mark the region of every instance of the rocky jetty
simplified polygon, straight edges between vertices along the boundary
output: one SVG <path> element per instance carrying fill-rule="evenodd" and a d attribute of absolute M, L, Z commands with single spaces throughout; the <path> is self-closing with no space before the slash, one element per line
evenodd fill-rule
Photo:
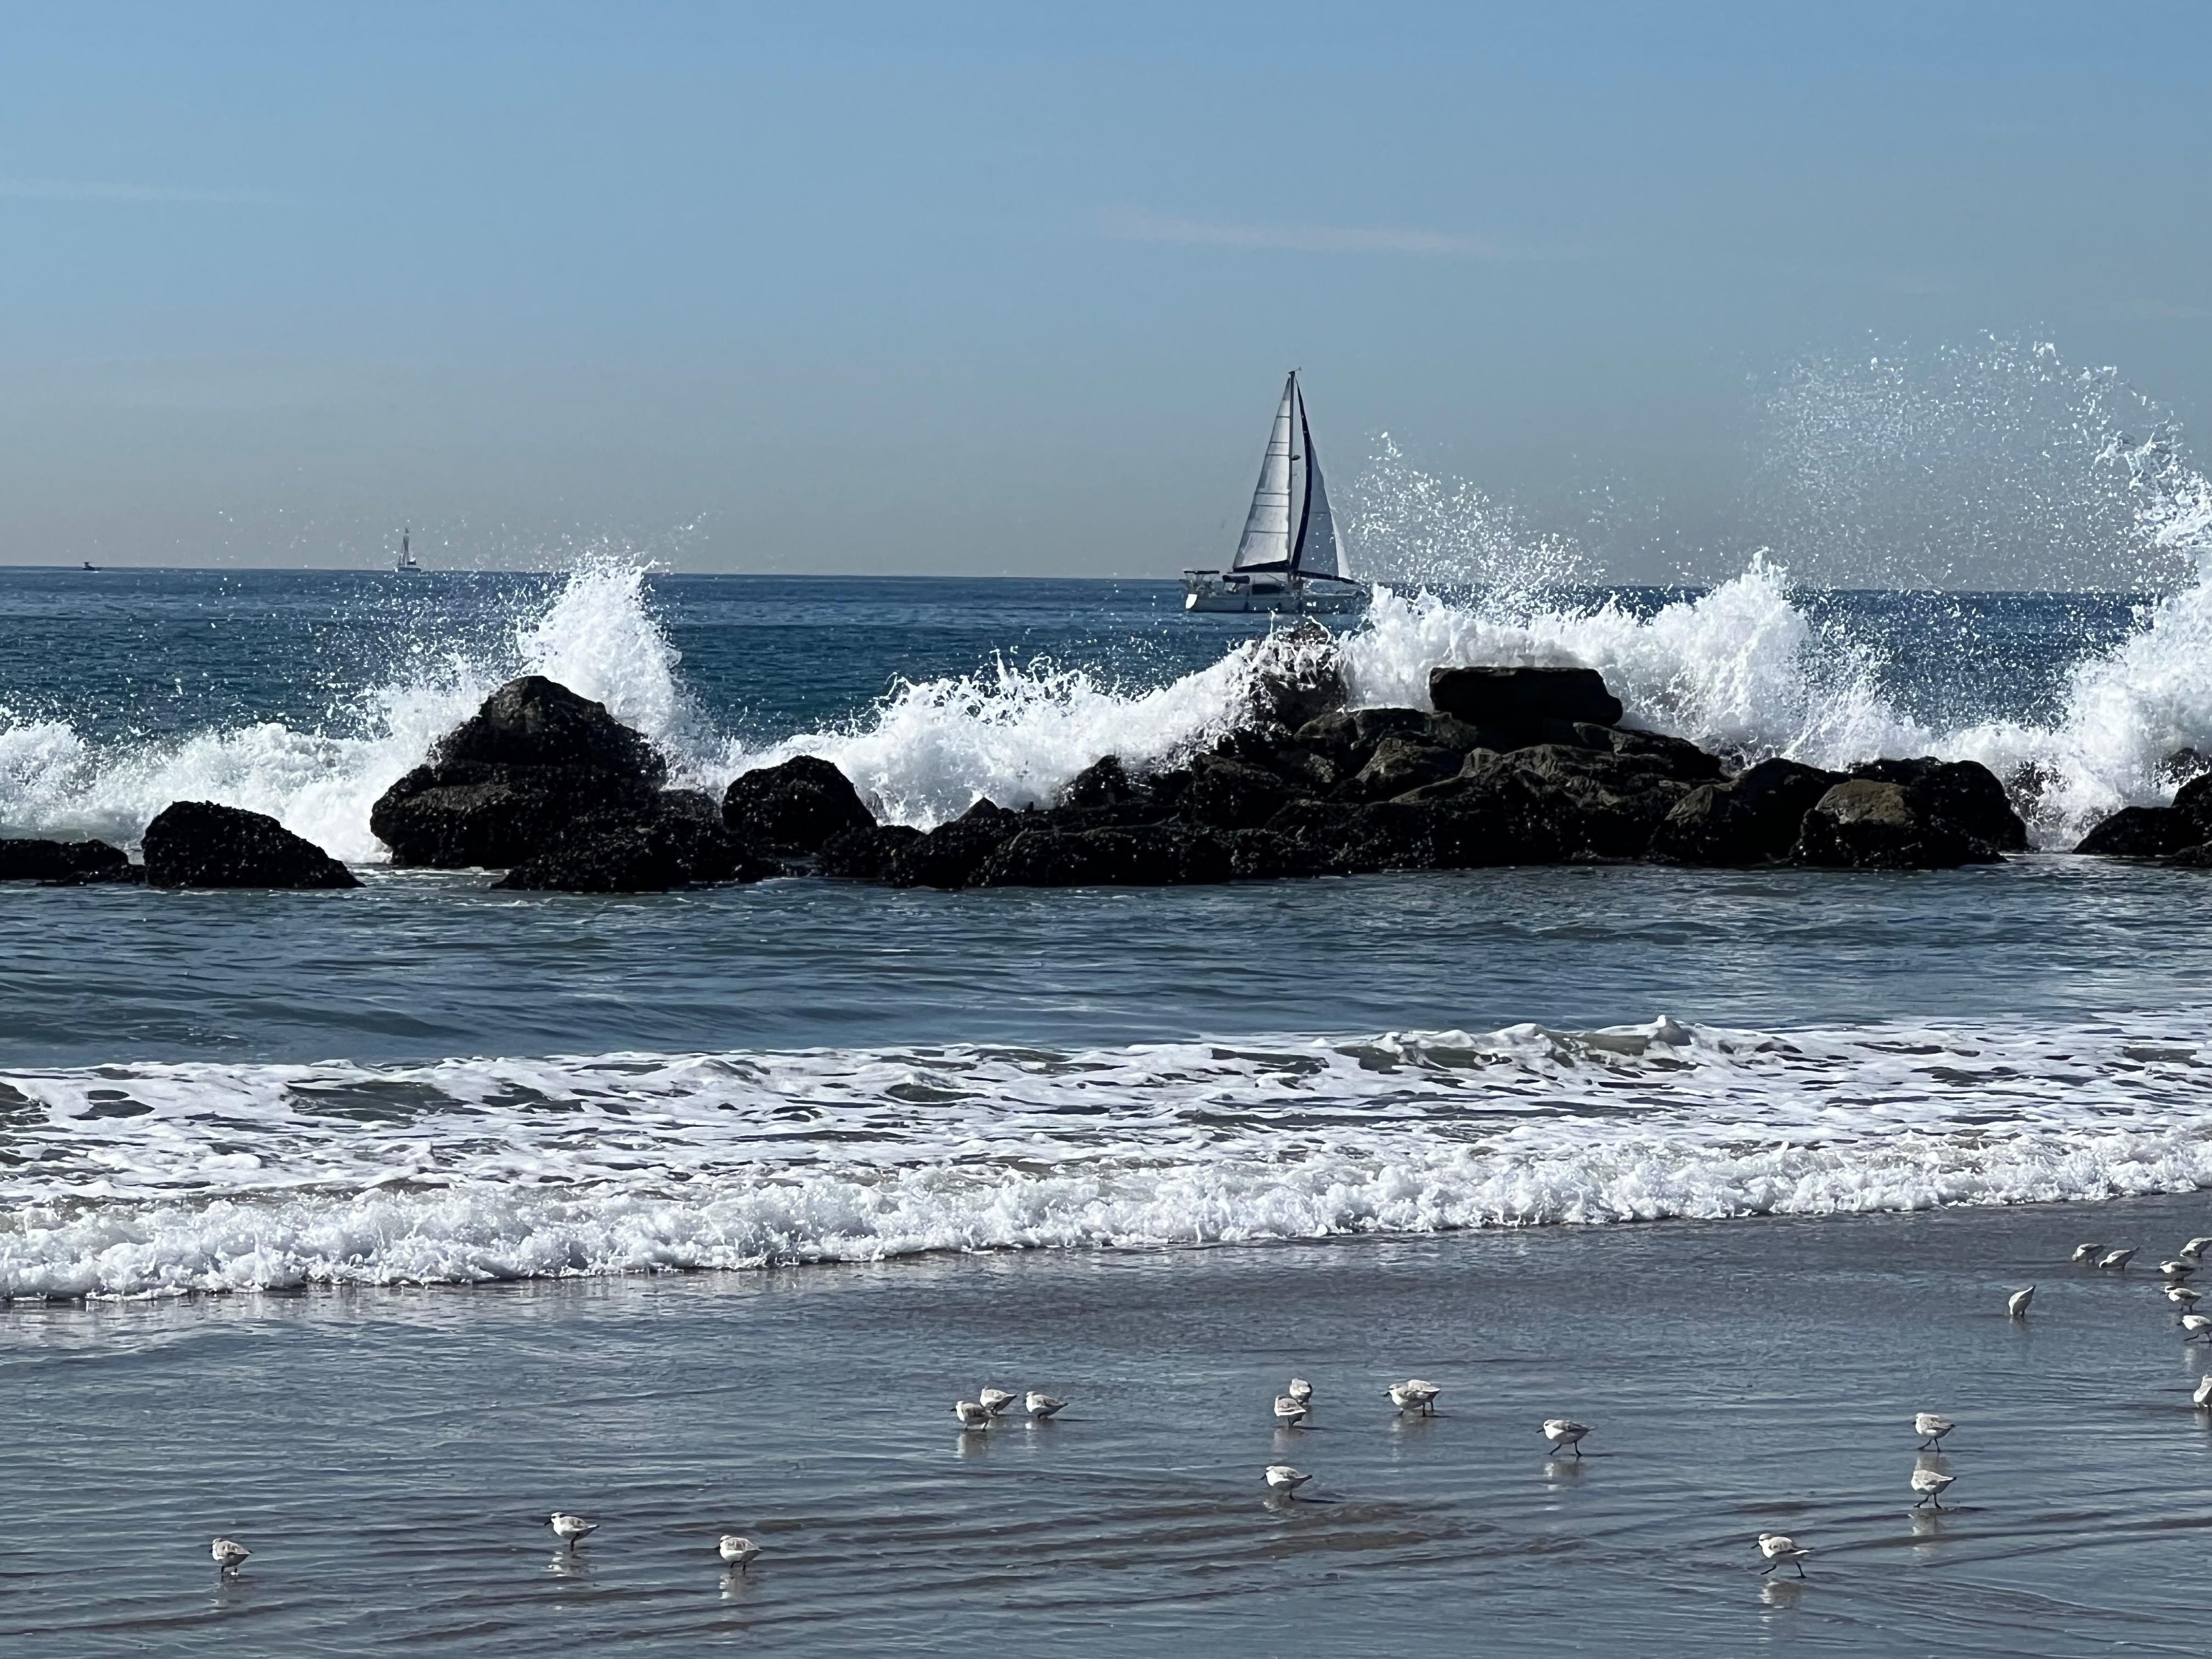
<path fill-rule="evenodd" d="M 186 801 L 170 805 L 148 825 L 143 837 L 147 884 L 164 888 L 347 889 L 361 885 L 345 866 L 266 815 L 212 803 Z"/>
<path fill-rule="evenodd" d="M 1988 861 L 2026 846 L 2026 830 L 1994 776 L 1973 763 L 1878 760 L 1842 774 L 1771 759 L 1731 777 L 1723 759 L 1677 738 L 1620 727 L 1623 708 L 1596 673 L 1581 668 L 1437 669 L 1431 678 L 1432 709 L 1332 708 L 1309 685 L 1324 711 L 1290 726 L 1279 705 L 1188 763 L 1137 778 L 1115 757 L 1105 757 L 1073 780 L 1054 806 L 1015 812 L 985 800 L 939 829 L 877 851 L 876 832 L 848 831 L 824 849 L 824 866 L 902 886 L 1164 884 L 1342 872 L 1646 860 L 1706 866 L 1794 865 L 1862 869 L 1934 868 Z"/>
<path fill-rule="evenodd" d="M 907 887 L 1164 885 L 1358 872 L 1638 860 L 1705 866 L 1919 870 L 1992 861 L 2027 846 L 2027 830 L 1996 778 L 1975 763 L 1882 758 L 1838 773 L 1773 758 L 1741 769 L 1679 738 L 1622 726 L 1623 706 L 1594 671 L 1568 667 L 1439 668 L 1430 677 L 1431 708 L 1349 708 L 1328 635 L 1280 635 L 1256 678 L 1249 721 L 1181 763 L 1141 772 L 1108 755 L 1071 780 L 1053 805 L 1014 811 L 986 799 L 930 831 L 878 823 L 853 782 L 826 760 L 805 755 L 739 775 L 720 797 L 666 786 L 666 765 L 648 740 L 599 704 L 538 676 L 506 684 L 376 803 L 370 823 L 398 865 L 501 870 L 511 890 L 651 891 L 803 872 Z M 148 828 L 146 878 L 159 885 L 354 885 L 343 866 L 259 815 L 183 802 Z M 2099 827 L 2082 850 L 2212 861 L 2212 774 L 2185 785 L 2172 808 L 2130 809 Z M 113 850 L 6 852 L 58 843 L 0 843 L 0 868 L 63 879 L 70 868 L 131 869 Z"/>

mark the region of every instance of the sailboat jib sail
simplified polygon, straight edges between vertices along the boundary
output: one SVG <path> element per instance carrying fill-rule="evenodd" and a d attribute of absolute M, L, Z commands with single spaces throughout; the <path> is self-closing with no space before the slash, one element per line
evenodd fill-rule
<path fill-rule="evenodd" d="M 1242 536 L 1230 570 L 1186 572 L 1186 609 L 1203 611 L 1344 611 L 1364 602 L 1366 590 L 1346 574 L 1341 538 L 1330 507 L 1297 374 L 1287 376 Z"/>

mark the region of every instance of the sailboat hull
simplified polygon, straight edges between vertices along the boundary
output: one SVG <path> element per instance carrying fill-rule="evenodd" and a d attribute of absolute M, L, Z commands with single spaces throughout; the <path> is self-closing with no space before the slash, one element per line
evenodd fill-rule
<path fill-rule="evenodd" d="M 1224 613 L 1285 612 L 1302 614 L 1340 614 L 1359 610 L 1369 596 L 1364 586 L 1349 581 L 1316 582 L 1278 575 L 1237 572 L 1190 571 L 1184 575 L 1184 608 L 1187 611 Z"/>

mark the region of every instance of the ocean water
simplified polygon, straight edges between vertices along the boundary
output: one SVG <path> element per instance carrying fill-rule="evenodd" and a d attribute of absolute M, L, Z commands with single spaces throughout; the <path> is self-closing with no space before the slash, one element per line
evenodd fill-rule
<path fill-rule="evenodd" d="M 1317 1651 L 1300 1631 L 1434 1639 L 1494 1591 L 1528 1651 L 1582 1639 L 1542 1609 L 1603 1571 L 1605 1618 L 1670 1651 L 1791 1633 L 1854 1651 L 1909 1651 L 1869 1590 L 1826 1603 L 1759 1601 L 1735 1534 L 1803 1512 L 1876 1554 L 1936 1547 L 1857 1492 L 1856 1441 L 1808 1440 L 1776 1413 L 1820 1411 L 1819 1345 L 1697 1316 L 1698 1284 L 1668 1273 L 1668 1237 L 1729 1282 L 1874 1237 L 1982 1264 L 1933 1288 L 1840 1259 L 1820 1340 L 1857 1345 L 1840 1387 L 1909 1413 L 1915 1377 L 1966 1389 L 1940 1328 L 1883 1323 L 1885 1298 L 1926 1291 L 1975 1316 L 2100 1211 L 2198 1232 L 2212 1169 L 2212 1009 L 2203 991 L 2203 872 L 2130 868 L 2064 852 L 2101 812 L 2171 794 L 2166 756 L 2212 744 L 2212 589 L 2051 594 L 1810 591 L 1763 556 L 1707 589 L 1392 588 L 1341 633 L 1356 701 L 1416 703 L 1438 662 L 1582 660 L 1603 670 L 1638 722 L 1744 756 L 1966 755 L 2021 783 L 2038 851 L 1994 867 L 1906 875 L 1592 868 L 1388 876 L 1185 890 L 929 893 L 807 880 L 636 898 L 493 893 L 482 874 L 390 870 L 366 825 L 370 802 L 501 679 L 534 670 L 609 702 L 702 787 L 801 750 L 836 759 L 887 818 L 927 826 L 978 799 L 1042 801 L 1099 754 L 1164 764 L 1242 720 L 1266 621 L 1183 616 L 1173 584 L 676 577 L 608 560 L 549 575 L 0 571 L 0 834 L 100 835 L 125 844 L 170 799 L 213 798 L 267 811 L 356 866 L 366 884 L 340 895 L 0 888 L 0 1382 L 33 1408 L 7 1465 L 40 1541 L 0 1576 L 0 1627 L 49 1650 L 520 1651 L 560 1632 L 676 1652 L 759 1628 L 790 1650 L 865 1651 L 969 1632 L 1099 1653 L 1205 1638 L 1239 1653 Z M 1364 1401 L 1388 1370 L 1445 1367 L 1491 1401 L 1456 1427 L 1349 1421 L 1330 1504 L 1270 1512 L 1248 1488 L 1273 1452 L 1265 1425 L 1218 1449 L 1198 1423 L 1302 1364 Z M 1562 1392 L 1619 1418 L 1649 1405 L 1639 1376 L 1664 1393 L 1632 1496 L 1591 1467 L 1492 1488 L 1494 1447 Z M 1004 1357 L 1098 1414 L 969 1445 L 948 1413 Z M 716 1524 L 759 1527 L 801 1563 L 701 1590 L 686 1550 Z M 2154 1484 L 2202 1478 L 2172 1365 L 2132 1423 Z M 2122 1342 L 2173 1347 L 2162 1306 L 2142 1295 L 2066 1337 L 2069 1378 Z M 533 1525 L 556 1503 L 617 1514 L 584 1570 L 549 1573 Z M 1697 1474 L 1706 1426 L 1720 1457 L 1771 1429 L 1811 1461 L 1801 1476 Z M 220 1527 L 276 1538 L 234 1586 L 176 1577 Z M 2016 1444 L 2065 1431 L 2050 1377 L 2020 1369 L 2002 1409 Z M 1946 1524 L 1993 1559 L 2063 1528 L 2045 1508 Z M 2060 1484 L 2114 1526 L 2125 1503 L 2084 1453 Z M 137 1589 L 87 1571 L 150 1547 L 165 1565 Z M 1966 1642 L 2012 1577 L 1950 1624 L 1931 1593 L 1926 1626 Z M 2100 1634 L 2096 1558 L 2065 1593 Z M 1962 1352 L 2028 1364 L 2000 1322 Z M 243 1455 L 155 1455 L 202 1431 Z M 870 1587 L 843 1613 L 833 1582 L 854 1559 Z M 1765 1390 L 1681 1382 L 1754 1366 Z M 1176 1419 L 1167 1474 L 1139 1429 Z M 428 1601 L 404 1586 L 459 1569 Z M 1540 1318 L 1511 1280 L 1537 1272 Z"/>

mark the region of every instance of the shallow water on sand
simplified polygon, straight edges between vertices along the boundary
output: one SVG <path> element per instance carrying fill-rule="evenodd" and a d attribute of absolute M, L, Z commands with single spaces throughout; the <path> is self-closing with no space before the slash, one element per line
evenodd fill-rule
<path fill-rule="evenodd" d="M 1338 1246 L 927 1259 L 865 1267 L 454 1290 L 319 1291 L 131 1306 L 20 1306 L 0 1322 L 0 1389 L 11 1401 L 11 1509 L 39 1524 L 15 1538 L 0 1584 L 0 1636 L 31 1652 L 280 1653 L 690 1651 L 740 1642 L 776 1653 L 860 1654 L 954 1644 L 1070 1653 L 1376 1654 L 1468 1643 L 1494 1652 L 1733 1653 L 1766 1644 L 1883 1655 L 2202 1651 L 2201 1556 L 2212 1522 L 2212 1420 L 2188 1403 L 2205 1359 L 2183 1344 L 2152 1273 L 2104 1274 L 2066 1264 L 2077 1235 L 2170 1249 L 2212 1216 L 2196 1198 L 1863 1218 L 1543 1230 Z M 963 1435 L 949 1406 L 986 1382 L 1045 1387 L 1071 1401 L 1057 1422 Z M 1939 1463 L 1958 1477 L 1942 1516 L 1911 1509 L 1915 1410 L 1959 1419 Z M 1808 1583 L 1762 1581 L 1750 1539 L 1778 1528 L 1814 1547 Z M 1413 1372 L 1444 1387 L 1434 1419 L 1399 1419 L 1380 1395 L 1384 1381 Z M 1273 1430 L 1267 1401 L 1294 1370 L 1316 1384 L 1314 1427 Z M 1537 1424 L 1562 1413 L 1595 1425 L 1583 1460 L 1547 1458 Z M 574 1561 L 556 1555 L 543 1516 L 562 1506 L 603 1522 Z M 1304 1502 L 1269 1504 L 1259 1474 L 1280 1460 L 1315 1474 Z M 219 1584 L 204 1553 L 218 1530 L 256 1549 L 241 1578 Z M 733 1580 L 712 1555 L 720 1529 L 754 1534 L 763 1554 Z M 2027 1321 L 2004 1318 L 2006 1292 L 2039 1284 Z"/>

